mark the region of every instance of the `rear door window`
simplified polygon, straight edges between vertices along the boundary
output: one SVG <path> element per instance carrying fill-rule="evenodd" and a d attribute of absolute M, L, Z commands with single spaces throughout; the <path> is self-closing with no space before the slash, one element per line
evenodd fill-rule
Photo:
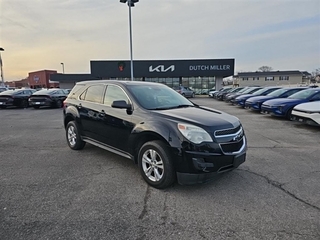
<path fill-rule="evenodd" d="M 92 85 L 94 86 L 90 86 L 85 92 L 81 94 L 80 99 L 83 100 L 91 102 L 100 103 L 101 103 L 103 94 L 104 92 L 104 85 Z"/>

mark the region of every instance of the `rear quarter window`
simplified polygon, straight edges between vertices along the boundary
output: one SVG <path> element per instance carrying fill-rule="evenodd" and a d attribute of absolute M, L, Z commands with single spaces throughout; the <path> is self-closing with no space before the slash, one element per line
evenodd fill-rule
<path fill-rule="evenodd" d="M 77 99 L 79 95 L 83 92 L 82 90 L 84 89 L 84 85 L 79 84 L 74 86 L 69 94 L 68 98 L 71 99 Z"/>

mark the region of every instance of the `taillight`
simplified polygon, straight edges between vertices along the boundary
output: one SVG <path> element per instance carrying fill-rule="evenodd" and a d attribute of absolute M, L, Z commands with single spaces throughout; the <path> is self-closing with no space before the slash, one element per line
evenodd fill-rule
<path fill-rule="evenodd" d="M 63 102 L 63 108 L 66 108 L 67 103 L 65 99 Z"/>

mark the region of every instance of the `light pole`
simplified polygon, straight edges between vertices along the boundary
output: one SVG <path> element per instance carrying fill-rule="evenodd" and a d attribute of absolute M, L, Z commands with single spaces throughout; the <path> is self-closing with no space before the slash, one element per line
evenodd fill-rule
<path fill-rule="evenodd" d="M 131 65 L 130 63 L 131 67 L 131 81 L 133 81 L 133 59 L 132 42 L 132 31 L 131 14 L 131 7 L 133 7 L 136 5 L 134 4 L 140 1 L 138 0 L 120 0 L 121 3 L 127 3 L 127 4 L 129 8 L 129 20 L 130 42 L 130 51 Z"/>
<path fill-rule="evenodd" d="M 64 63 L 61 63 L 63 72 L 64 75 L 65 72 L 64 67 Z"/>
<path fill-rule="evenodd" d="M 4 82 L 3 69 L 3 65 L 1 55 L 1 51 L 4 51 L 4 48 L 0 47 L 0 63 L 1 77 L 1 86 L 4 87 L 5 86 Z"/>

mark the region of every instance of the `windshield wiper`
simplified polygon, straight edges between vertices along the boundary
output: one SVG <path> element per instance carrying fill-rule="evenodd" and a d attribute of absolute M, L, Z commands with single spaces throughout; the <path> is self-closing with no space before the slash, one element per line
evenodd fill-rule
<path fill-rule="evenodd" d="M 169 107 L 161 107 L 150 109 L 148 110 L 165 110 L 172 109 L 181 108 L 190 107 L 194 107 L 193 105 L 181 104 L 182 105 L 178 105 Z"/>

